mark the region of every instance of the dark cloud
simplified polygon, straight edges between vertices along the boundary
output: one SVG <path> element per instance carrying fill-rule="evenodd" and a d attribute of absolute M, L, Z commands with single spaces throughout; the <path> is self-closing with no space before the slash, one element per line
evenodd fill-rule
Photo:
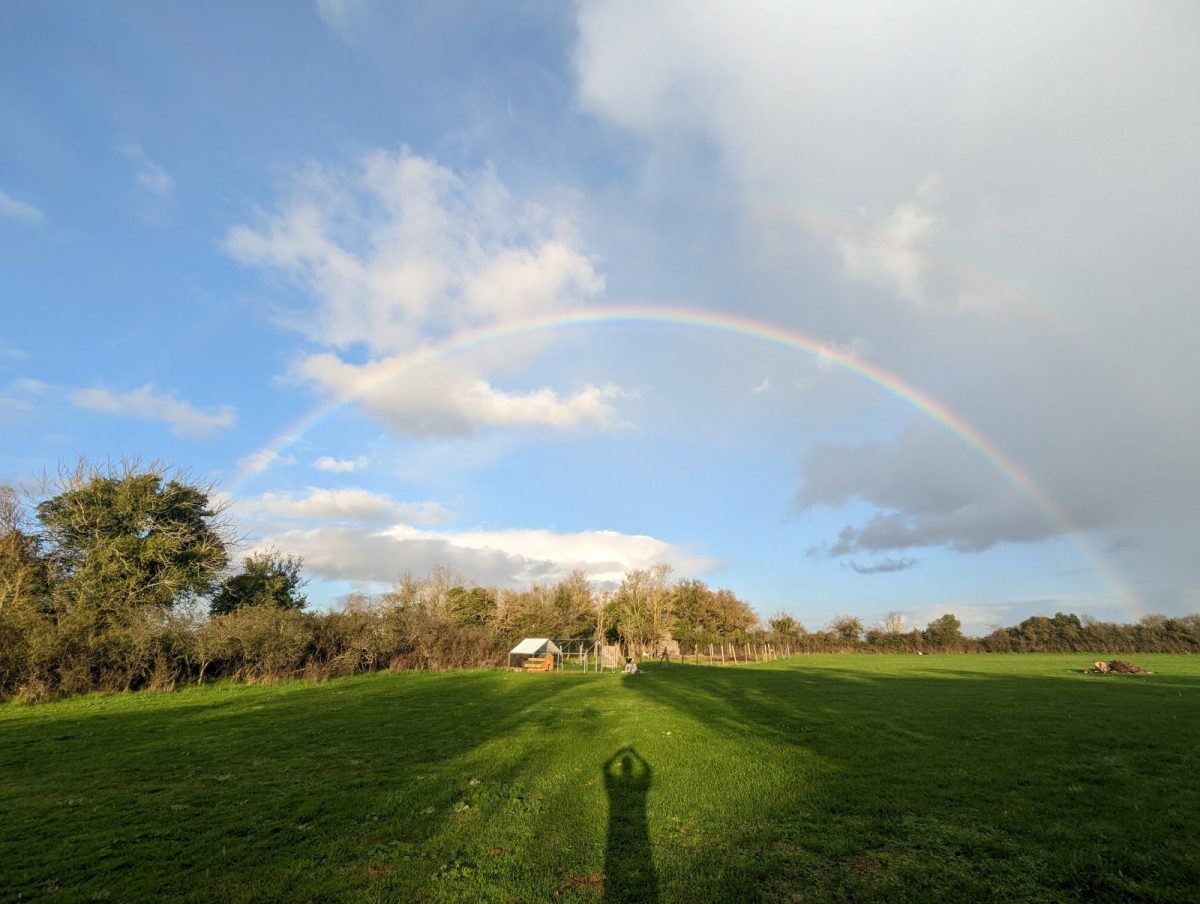
<path fill-rule="evenodd" d="M 796 499 L 801 510 L 819 507 L 841 507 L 853 502 L 866 502 L 877 510 L 863 525 L 844 527 L 827 551 L 834 558 L 861 551 L 874 553 L 924 547 L 944 547 L 963 552 L 981 552 L 1001 542 L 1035 542 L 1060 533 L 1064 528 L 983 458 L 934 427 L 914 421 L 891 442 L 859 445 L 816 443 L 801 466 L 802 484 Z"/>
<path fill-rule="evenodd" d="M 902 571 L 916 566 L 920 560 L 913 558 L 882 558 L 869 565 L 860 565 L 854 560 L 848 561 L 847 566 L 858 574 L 869 575 Z"/>
<path fill-rule="evenodd" d="M 858 440 L 813 445 L 802 459 L 799 508 L 868 508 L 868 515 L 810 553 L 837 556 L 934 547 L 976 553 L 1002 544 L 1051 542 L 1065 534 L 1120 558 L 1144 599 L 1164 598 L 1175 609 L 1200 596 L 1200 574 L 1190 540 L 1200 532 L 1200 475 L 1192 452 L 1200 442 L 1200 358 L 1194 352 L 1200 314 L 1194 300 L 1200 261 L 1186 243 L 1200 231 L 1200 183 L 1193 171 L 1200 149 L 1200 95 L 1193 90 L 1200 59 L 1180 19 L 1111 7 L 1085 21 L 1092 39 L 1078 40 L 1080 20 L 1074 7 L 1038 8 L 1036 35 L 1027 30 L 1033 8 L 1014 3 L 966 13 L 960 3 L 926 4 L 907 22 L 904 39 L 876 35 L 860 12 L 825 6 L 800 13 L 767 4 L 709 11 L 705 28 L 692 28 L 680 6 L 589 3 L 580 14 L 579 93 L 584 107 L 655 146 L 640 189 L 681 197 L 698 179 L 737 186 L 745 235 L 758 241 L 739 286 L 753 278 L 753 301 L 739 294 L 739 310 L 831 338 L 859 337 L 870 344 L 869 361 L 931 396 L 951 431 L 929 419 L 883 430 L 857 397 L 841 408 Z M 809 419 L 809 438 L 844 436 L 847 420 Z M 887 99 L 860 90 L 871 77 L 890 85 Z M 686 136 L 697 136 L 719 152 L 699 158 Z M 1121 539 L 1136 529 L 1136 551 Z M 1045 72 L 1061 75 L 1047 92 Z"/>
<path fill-rule="evenodd" d="M 1106 555 L 1121 551 L 1141 549 L 1141 544 L 1134 538 L 1128 535 L 1123 535 L 1116 538 L 1106 547 L 1104 551 Z"/>

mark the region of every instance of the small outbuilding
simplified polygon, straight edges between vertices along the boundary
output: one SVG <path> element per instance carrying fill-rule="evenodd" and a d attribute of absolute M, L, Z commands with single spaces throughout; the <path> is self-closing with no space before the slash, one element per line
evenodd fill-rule
<path fill-rule="evenodd" d="M 548 671 L 553 669 L 562 656 L 562 650 L 549 638 L 525 638 L 509 652 L 508 662 L 509 668 L 523 668 L 531 670 L 543 670 Z"/>

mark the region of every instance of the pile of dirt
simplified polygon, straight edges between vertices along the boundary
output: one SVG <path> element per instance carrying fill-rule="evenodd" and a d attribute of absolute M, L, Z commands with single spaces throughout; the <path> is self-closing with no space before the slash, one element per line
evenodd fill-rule
<path fill-rule="evenodd" d="M 1113 660 L 1109 662 L 1099 661 L 1095 662 L 1092 669 L 1086 671 L 1090 674 L 1154 674 L 1149 670 L 1129 662 L 1120 660 Z"/>

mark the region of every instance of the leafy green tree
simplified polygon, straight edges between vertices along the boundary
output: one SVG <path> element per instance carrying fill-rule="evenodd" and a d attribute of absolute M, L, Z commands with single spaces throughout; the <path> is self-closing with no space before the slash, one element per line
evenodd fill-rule
<path fill-rule="evenodd" d="M 1078 615 L 1071 613 L 1067 613 L 1057 612 L 1051 621 L 1058 630 L 1062 633 L 1077 632 L 1083 629 L 1082 622 Z"/>
<path fill-rule="evenodd" d="M 673 585 L 668 593 L 667 607 L 673 622 L 672 633 L 676 640 L 689 643 L 731 638 L 744 633 L 758 622 L 758 617 L 751 607 L 727 589 L 711 589 L 701 580 L 682 580 Z"/>
<path fill-rule="evenodd" d="M 1083 632 L 1082 620 L 1076 614 L 1057 612 L 1051 620 L 1056 636 L 1056 648 L 1065 651 L 1071 651 L 1087 648 L 1081 643 Z"/>
<path fill-rule="evenodd" d="M 722 637 L 730 637 L 747 632 L 758 623 L 758 615 L 749 603 L 739 598 L 729 589 L 722 588 L 713 592 L 712 599 L 714 618 L 712 623 L 715 633 Z"/>
<path fill-rule="evenodd" d="M 576 569 L 554 587 L 552 603 L 556 619 L 556 629 L 559 636 L 567 638 L 581 638 L 593 636 L 597 631 L 597 601 L 592 587 L 584 571 Z"/>
<path fill-rule="evenodd" d="M 670 594 L 670 605 L 674 618 L 673 636 L 679 641 L 692 642 L 715 636 L 716 609 L 712 591 L 702 580 L 682 580 L 673 587 Z"/>
<path fill-rule="evenodd" d="M 128 463 L 103 469 L 83 463 L 61 480 L 61 492 L 36 507 L 59 579 L 57 586 L 61 604 L 70 609 L 84 608 L 99 612 L 133 609 L 169 609 L 180 601 L 208 594 L 227 563 L 227 531 L 209 497 L 209 490 L 191 483 L 181 472 L 171 472 L 159 464 Z"/>
<path fill-rule="evenodd" d="M 952 614 L 946 614 L 939 618 L 930 622 L 923 633 L 923 638 L 926 644 L 936 647 L 953 647 L 961 644 L 964 638 L 961 629 L 961 623 L 957 617 Z"/>
<path fill-rule="evenodd" d="M 989 652 L 1011 652 L 1013 649 L 1013 644 L 1012 637 L 1008 629 L 1002 626 L 995 626 L 992 631 L 983 641 L 985 650 Z"/>
<path fill-rule="evenodd" d="M 479 587 L 468 589 L 456 585 L 447 592 L 447 604 L 452 621 L 457 625 L 488 625 L 495 619 L 497 611 L 497 601 L 495 592 L 489 588 Z"/>
<path fill-rule="evenodd" d="M 301 574 L 302 558 L 293 555 L 284 556 L 272 549 L 244 557 L 242 571 L 225 581 L 212 600 L 209 612 L 214 615 L 226 614 L 248 606 L 263 606 L 286 610 L 300 610 L 307 604 L 307 598 L 298 592 L 306 582 Z"/>
<path fill-rule="evenodd" d="M 1042 652 L 1054 650 L 1056 646 L 1056 633 L 1052 620 L 1045 616 L 1031 616 L 1009 630 L 1014 639 L 1014 649 L 1020 652 Z"/>

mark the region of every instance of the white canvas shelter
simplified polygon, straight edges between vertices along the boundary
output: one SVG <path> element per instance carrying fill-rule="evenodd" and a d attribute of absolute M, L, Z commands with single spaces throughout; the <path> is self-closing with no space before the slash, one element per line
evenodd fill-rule
<path fill-rule="evenodd" d="M 525 638 L 509 652 L 509 666 L 513 665 L 514 657 L 519 661 L 536 656 L 554 655 L 561 658 L 562 650 L 549 638 Z"/>
<path fill-rule="evenodd" d="M 536 656 L 549 653 L 561 656 L 561 649 L 549 638 L 526 638 L 510 651 L 510 655 Z"/>

